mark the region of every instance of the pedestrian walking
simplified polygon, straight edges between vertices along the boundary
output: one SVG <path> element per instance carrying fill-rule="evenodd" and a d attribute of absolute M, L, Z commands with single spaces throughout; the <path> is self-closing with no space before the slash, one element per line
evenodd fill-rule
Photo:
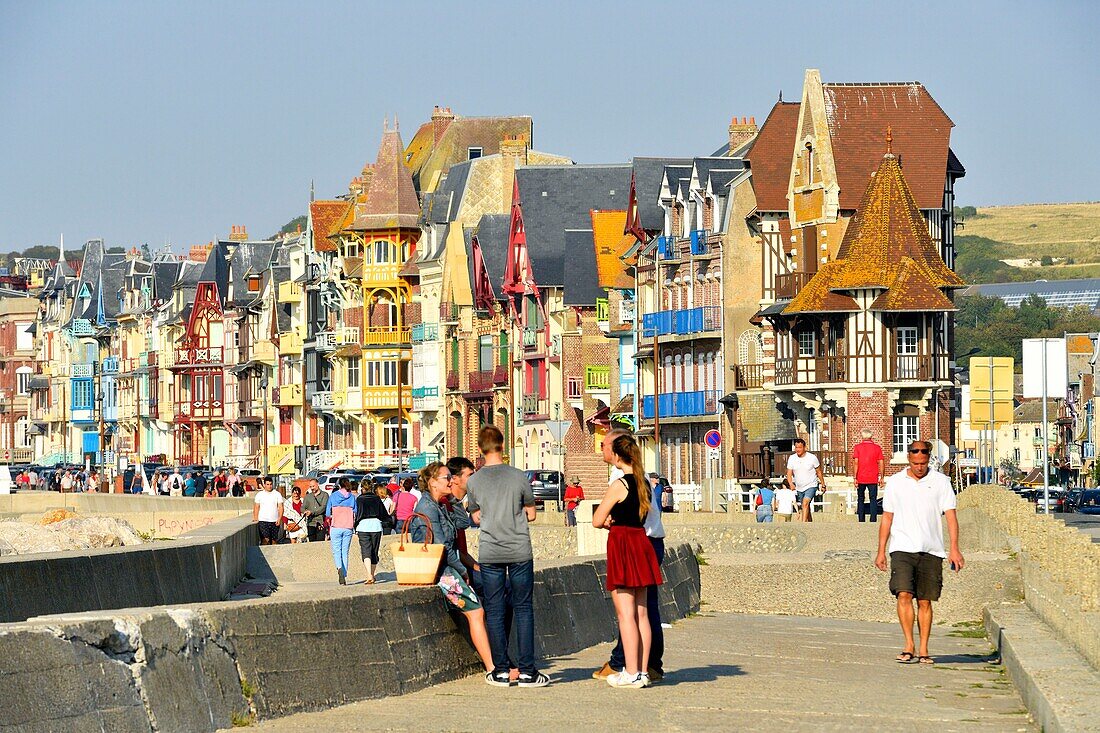
<path fill-rule="evenodd" d="M 657 586 L 653 585 L 646 588 L 646 600 L 647 614 L 651 630 L 651 641 L 649 657 L 646 667 L 651 682 L 659 682 L 664 676 L 663 658 L 664 648 L 664 640 Z M 653 493 L 649 511 L 644 524 L 644 529 L 656 556 L 659 567 L 663 562 L 665 551 L 665 532 L 662 519 L 664 508 L 657 499 L 664 494 L 657 473 L 650 473 L 647 477 Z M 626 665 L 623 643 L 620 635 L 607 663 L 592 676 L 597 679 L 605 679 L 624 670 Z M 611 448 L 614 439 L 622 435 L 630 435 L 626 431 L 616 430 L 605 437 L 601 446 L 605 461 L 616 461 L 614 453 Z"/>
<path fill-rule="evenodd" d="M 757 523 L 772 523 L 776 506 L 775 497 L 775 492 L 767 480 L 763 480 L 755 487 L 750 494 L 750 498 L 754 507 Z"/>
<path fill-rule="evenodd" d="M 787 460 L 787 479 L 795 490 L 801 506 L 801 521 L 812 522 L 812 503 L 815 497 L 825 491 L 825 482 L 820 462 L 814 454 L 807 451 L 805 440 L 797 437 L 794 441 L 794 452 Z"/>
<path fill-rule="evenodd" d="M 790 486 L 788 481 L 785 478 L 779 488 L 775 490 L 775 494 L 774 498 L 775 506 L 774 516 L 780 522 L 791 522 L 796 510 L 798 502 L 796 493 Z"/>
<path fill-rule="evenodd" d="M 494 667 L 486 677 L 487 683 L 497 686 L 510 686 L 509 669 L 516 666 L 520 672 L 516 684 L 521 687 L 540 687 L 549 684 L 550 678 L 539 671 L 536 665 L 534 642 L 533 577 L 533 556 L 528 523 L 536 519 L 534 494 L 525 472 L 503 463 L 503 436 L 499 428 L 489 423 L 479 431 L 478 444 L 484 459 L 484 466 L 468 479 L 467 505 L 473 521 L 481 526 L 478 558 L 485 595 L 483 599 Z M 517 656 L 516 665 L 511 664 L 504 621 L 510 607 L 514 616 Z M 510 597 L 506 590 L 510 586 Z"/>
<path fill-rule="evenodd" d="M 361 482 L 356 500 L 354 523 L 361 553 L 361 558 L 368 572 L 367 584 L 375 584 L 379 561 L 379 548 L 384 529 L 383 520 L 388 515 L 381 500 L 374 491 L 370 481 L 365 479 Z"/>
<path fill-rule="evenodd" d="M 580 502 L 585 500 L 584 490 L 581 485 L 579 477 L 574 477 L 566 489 L 564 494 L 564 498 L 566 518 L 566 525 L 571 527 L 576 526 L 576 516 L 575 512 Z"/>
<path fill-rule="evenodd" d="M 652 630 L 648 612 L 648 587 L 660 585 L 663 581 L 655 550 L 645 531 L 645 522 L 653 503 L 653 493 L 644 473 L 640 451 L 632 435 L 622 434 L 613 439 L 610 447 L 617 467 L 625 474 L 612 484 L 593 516 L 593 527 L 608 529 L 606 588 L 611 592 L 623 645 L 624 663 L 622 671 L 609 675 L 606 680 L 610 686 L 642 688 L 650 686 L 649 659 L 652 642 Z"/>
<path fill-rule="evenodd" d="M 311 479 L 308 484 L 307 490 L 303 500 L 304 515 L 307 523 L 307 540 L 311 542 L 325 541 L 325 526 L 324 522 L 328 499 L 328 495 L 320 489 L 319 484 L 315 479 Z"/>
<path fill-rule="evenodd" d="M 39 477 L 37 472 L 33 468 L 28 471 L 28 481 L 29 489 L 33 491 L 38 489 L 39 481 Z"/>
<path fill-rule="evenodd" d="M 953 571 L 959 572 L 966 563 L 959 549 L 959 528 L 956 513 L 956 498 L 948 477 L 928 467 L 932 444 L 927 441 L 914 441 L 908 446 L 908 468 L 890 477 L 885 484 L 883 509 L 875 567 L 882 571 L 887 570 L 887 556 L 889 552 L 890 590 L 896 598 L 897 613 L 905 641 L 905 648 L 895 659 L 903 664 L 915 660 L 923 665 L 935 663 L 927 650 L 933 618 L 933 602 L 938 601 L 942 590 L 943 561 L 947 558 Z M 917 603 L 916 617 L 920 634 L 919 653 L 914 643 L 914 598 Z M 949 537 L 949 549 L 945 552 L 941 516 L 945 516 Z"/>
<path fill-rule="evenodd" d="M 275 491 L 271 480 L 266 480 L 262 490 L 256 493 L 253 504 L 253 521 L 257 524 L 261 545 L 276 544 L 284 510 L 284 498 L 279 492 Z"/>
<path fill-rule="evenodd" d="M 223 469 L 218 469 L 215 474 L 211 483 L 213 489 L 218 497 L 225 497 L 228 493 L 228 477 L 226 473 Z"/>
<path fill-rule="evenodd" d="M 294 486 L 291 490 L 291 496 L 284 502 L 283 520 L 283 528 L 290 543 L 294 544 L 307 541 L 308 531 L 304 513 L 304 504 L 301 493 L 301 489 Z"/>
<path fill-rule="evenodd" d="M 325 516 L 330 519 L 330 540 L 332 553 L 338 576 L 339 584 L 346 585 L 350 545 L 355 525 L 354 521 L 356 497 L 351 490 L 351 479 L 344 477 L 339 480 L 339 488 L 329 496 Z"/>
<path fill-rule="evenodd" d="M 882 449 L 872 438 L 872 431 L 864 428 L 861 432 L 862 441 L 855 446 L 852 453 L 853 463 L 853 473 L 857 487 L 857 513 L 859 522 L 865 522 L 865 515 L 869 514 L 871 523 L 877 522 L 877 503 L 879 487 L 885 484 L 885 461 Z"/>
<path fill-rule="evenodd" d="M 246 495 L 245 486 L 243 479 L 236 468 L 230 468 L 229 474 L 226 478 L 226 492 L 230 495 L 236 497 L 241 497 Z"/>
<path fill-rule="evenodd" d="M 72 492 L 74 484 L 73 474 L 69 471 L 65 471 L 62 475 L 60 482 L 61 493 L 67 493 Z"/>
<path fill-rule="evenodd" d="M 384 535 L 394 534 L 395 522 L 394 512 L 395 510 L 395 505 L 387 490 L 384 485 L 379 484 L 375 484 L 372 489 L 383 505 L 385 513 L 381 520 Z"/>
<path fill-rule="evenodd" d="M 467 621 L 471 640 L 485 667 L 487 680 L 492 677 L 494 670 L 494 659 L 486 622 L 486 613 L 481 600 L 470 585 L 467 569 L 461 560 L 456 541 L 456 531 L 471 526 L 471 519 L 461 503 L 453 500 L 451 489 L 451 473 L 444 463 L 432 462 L 420 471 L 418 478 L 422 497 L 418 503 L 410 527 L 411 539 L 415 544 L 427 541 L 429 526 L 433 542 L 444 546 L 444 564 L 437 584 L 447 602 L 459 610 Z"/>
<path fill-rule="evenodd" d="M 393 500 L 395 505 L 396 529 L 398 533 L 402 532 L 406 522 L 414 511 L 415 507 L 419 500 L 419 497 L 411 491 L 411 486 L 407 488 L 403 485 L 389 484 L 398 487 L 393 496 Z"/>

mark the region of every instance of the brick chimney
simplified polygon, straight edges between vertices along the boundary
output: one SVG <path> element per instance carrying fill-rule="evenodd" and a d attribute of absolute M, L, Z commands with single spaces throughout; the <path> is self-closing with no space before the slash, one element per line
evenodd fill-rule
<path fill-rule="evenodd" d="M 246 227 L 243 225 L 232 225 L 231 229 L 231 233 L 229 237 L 229 241 L 247 241 L 248 237 Z"/>
<path fill-rule="evenodd" d="M 729 134 L 729 155 L 731 155 L 751 139 L 756 136 L 758 129 L 755 121 L 755 117 L 742 118 L 733 117 L 728 130 Z"/>
<path fill-rule="evenodd" d="M 434 136 L 432 141 L 437 144 L 450 124 L 456 117 L 449 107 L 445 108 L 435 106 L 431 117 Z"/>
<path fill-rule="evenodd" d="M 500 155 L 513 159 L 513 167 L 527 164 L 527 153 L 529 149 L 529 139 L 527 135 L 522 133 L 513 135 L 505 135 L 500 144 Z"/>
<path fill-rule="evenodd" d="M 353 178 L 349 185 L 349 191 L 353 199 L 357 198 L 368 190 L 370 183 L 374 173 L 374 164 L 368 163 L 363 168 L 360 175 Z"/>
<path fill-rule="evenodd" d="M 213 248 L 213 244 L 212 242 L 205 245 L 195 245 L 191 246 L 187 259 L 194 262 L 206 262 L 209 254 Z"/>

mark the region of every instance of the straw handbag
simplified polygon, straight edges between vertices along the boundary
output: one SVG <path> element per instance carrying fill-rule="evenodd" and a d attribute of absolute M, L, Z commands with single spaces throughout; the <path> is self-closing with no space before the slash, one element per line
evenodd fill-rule
<path fill-rule="evenodd" d="M 432 585 L 437 582 L 441 563 L 445 547 L 441 544 L 433 544 L 434 537 L 429 517 L 415 512 L 405 522 L 398 546 L 390 544 L 398 585 Z M 420 517 L 427 528 L 426 542 L 422 543 L 412 543 L 409 539 L 409 529 L 413 517 Z"/>

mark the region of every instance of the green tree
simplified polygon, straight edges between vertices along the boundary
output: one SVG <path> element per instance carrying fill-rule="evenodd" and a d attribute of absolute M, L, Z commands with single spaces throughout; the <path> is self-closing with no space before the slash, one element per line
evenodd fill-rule
<path fill-rule="evenodd" d="M 1042 255 L 1040 259 L 1040 266 L 1046 267 L 1054 265 L 1053 258 L 1049 255 Z"/>
<path fill-rule="evenodd" d="M 279 230 L 279 234 L 284 234 L 293 233 L 299 231 L 305 231 L 307 224 L 307 218 L 305 215 L 301 215 L 292 219 Z"/>

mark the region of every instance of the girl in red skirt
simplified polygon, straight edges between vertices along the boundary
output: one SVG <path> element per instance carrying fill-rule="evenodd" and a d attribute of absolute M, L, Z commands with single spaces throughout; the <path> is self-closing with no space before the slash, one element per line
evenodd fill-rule
<path fill-rule="evenodd" d="M 608 677 L 606 682 L 614 687 L 649 687 L 650 681 L 647 671 L 651 640 L 651 629 L 647 613 L 647 587 L 663 583 L 655 552 L 645 532 L 644 521 L 650 509 L 651 499 L 649 484 L 644 474 L 640 450 L 632 435 L 624 434 L 614 438 L 611 448 L 617 466 L 625 475 L 612 483 L 593 516 L 593 527 L 609 529 L 607 548 L 607 587 L 611 592 L 616 611 L 626 664 L 625 669 Z"/>

